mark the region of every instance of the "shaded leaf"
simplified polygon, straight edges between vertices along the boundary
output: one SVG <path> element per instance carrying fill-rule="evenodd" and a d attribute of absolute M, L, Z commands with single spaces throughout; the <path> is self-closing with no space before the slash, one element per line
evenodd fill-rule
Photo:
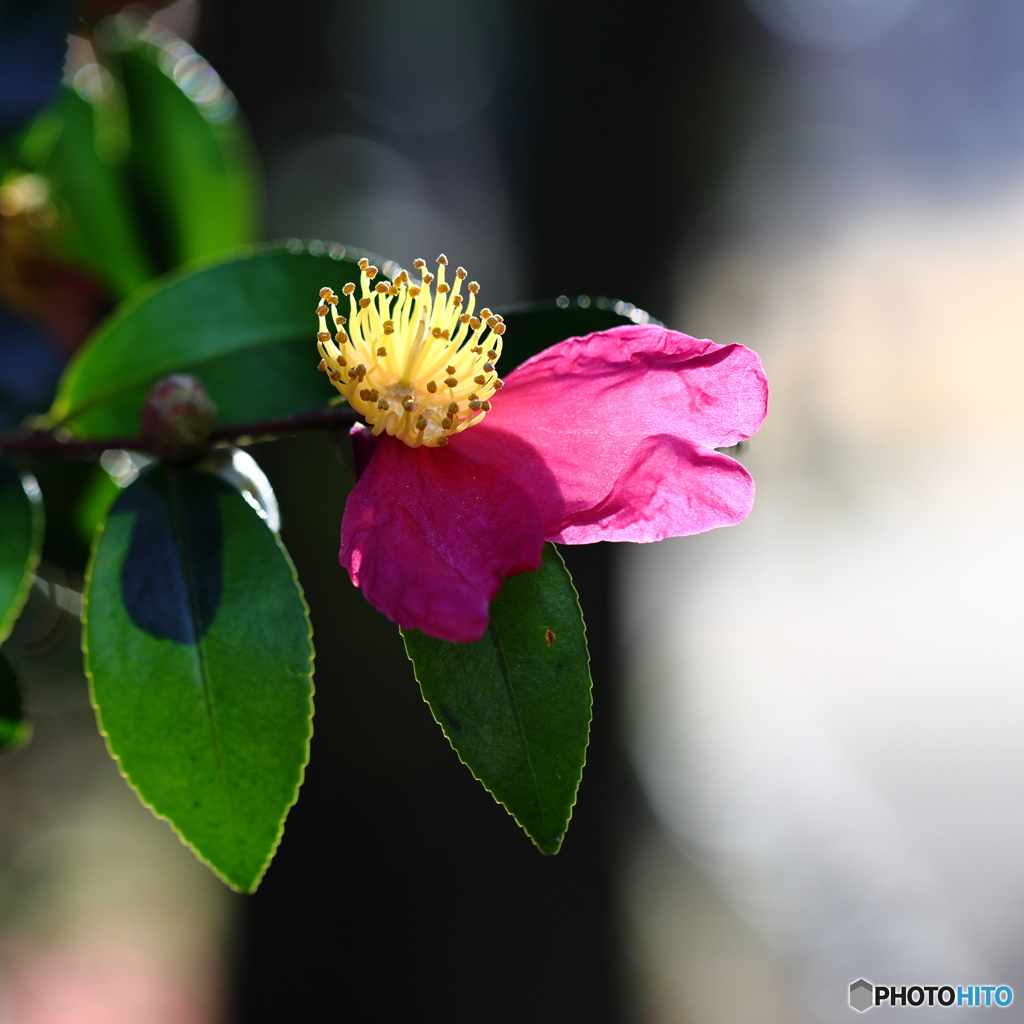
<path fill-rule="evenodd" d="M 119 299 L 127 296 L 153 277 L 155 269 L 143 243 L 126 180 L 122 150 L 128 150 L 127 126 L 118 124 L 115 98 L 88 102 L 70 87 L 63 85 L 53 107 L 41 119 L 22 147 L 26 164 L 50 180 L 58 210 L 57 242 L 62 256 L 89 269 Z M 104 146 L 104 131 L 115 139 Z M 32 153 L 45 147 L 45 154 Z M 56 128 L 52 142 L 47 137 Z"/>
<path fill-rule="evenodd" d="M 39 558 L 43 531 L 43 518 L 38 486 L 31 476 L 24 477 L 10 464 L 0 461 L 0 642 L 7 638 L 27 597 Z"/>
<path fill-rule="evenodd" d="M 255 240 L 259 233 L 260 206 L 254 147 L 237 112 L 236 103 L 214 70 L 185 43 L 165 30 L 146 34 L 147 41 L 121 52 L 118 61 L 127 96 L 131 141 L 131 162 L 137 180 L 165 239 L 165 268 L 224 252 Z"/>
<path fill-rule="evenodd" d="M 83 436 L 131 435 L 137 433 L 139 412 L 147 391 L 159 378 L 175 371 L 196 374 L 218 409 L 218 425 L 286 415 L 324 406 L 335 392 L 315 369 L 319 360 L 315 345 L 317 323 L 314 313 L 319 288 L 327 284 L 339 291 L 345 282 L 359 280 L 355 257 L 333 258 L 269 247 L 246 251 L 216 265 L 169 276 L 121 306 L 95 333 L 73 360 L 62 379 L 50 417 L 54 423 L 64 422 Z"/>
<path fill-rule="evenodd" d="M 507 331 L 502 340 L 501 373 L 506 374 L 526 359 L 554 344 L 567 338 L 634 323 L 660 323 L 648 314 L 629 303 L 598 297 L 580 296 L 572 297 L 562 296 L 557 298 L 519 304 L 498 309 L 507 324 Z"/>
<path fill-rule="evenodd" d="M 555 546 L 546 544 L 541 569 L 508 578 L 491 606 L 491 626 L 483 638 L 474 644 L 451 644 L 411 630 L 402 633 L 424 697 L 439 725 L 469 770 L 515 818 L 543 853 L 556 854 L 564 837 L 583 770 L 591 715 L 591 685 L 583 619 L 569 574 Z"/>
<path fill-rule="evenodd" d="M 231 886 L 246 892 L 255 888 L 279 841 L 285 815 L 296 798 L 307 758 L 310 733 L 312 652 L 308 617 L 290 560 L 280 542 L 239 492 L 211 473 L 159 467 L 144 471 L 116 501 L 93 554 L 86 588 L 86 665 L 102 730 L 124 774 L 153 812 L 168 819 L 185 842 Z"/>
<path fill-rule="evenodd" d="M 26 742 L 31 733 L 31 728 L 25 718 L 19 682 L 16 674 L 3 652 L 0 650 L 0 751 Z"/>

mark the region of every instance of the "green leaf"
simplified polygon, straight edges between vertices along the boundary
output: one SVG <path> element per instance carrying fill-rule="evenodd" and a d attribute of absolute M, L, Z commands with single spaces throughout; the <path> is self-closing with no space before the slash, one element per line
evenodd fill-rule
<path fill-rule="evenodd" d="M 38 486 L 31 476 L 22 477 L 16 469 L 8 463 L 0 462 L 0 642 L 7 638 L 25 602 L 40 555 L 43 530 L 43 518 Z"/>
<path fill-rule="evenodd" d="M 218 408 L 218 425 L 288 415 L 324 406 L 336 392 L 316 369 L 319 360 L 316 345 L 318 290 L 327 284 L 339 291 L 344 283 L 358 280 L 359 268 L 343 247 L 332 247 L 332 257 L 268 247 L 247 251 L 212 266 L 171 275 L 121 306 L 93 335 L 75 357 L 62 378 L 50 416 L 52 423 L 65 423 L 82 436 L 136 435 L 140 408 L 147 392 L 158 379 L 172 372 L 188 372 L 198 376 Z"/>
<path fill-rule="evenodd" d="M 165 31 L 149 35 L 151 40 L 122 51 L 112 62 L 119 67 L 126 93 L 132 144 L 130 162 L 143 194 L 163 234 L 166 268 L 214 255 L 256 240 L 259 233 L 261 187 L 257 179 L 255 151 L 234 100 L 216 73 L 189 45 Z"/>
<path fill-rule="evenodd" d="M 31 734 L 31 727 L 25 718 L 21 694 L 17 675 L 4 654 L 0 650 L 0 751 L 27 742 Z"/>
<path fill-rule="evenodd" d="M 139 235 L 121 160 L 115 146 L 102 144 L 103 137 L 117 134 L 116 110 L 106 109 L 117 100 L 89 103 L 68 86 L 62 86 L 53 110 L 42 115 L 39 131 L 28 135 L 25 151 L 31 151 L 35 136 L 46 136 L 46 118 L 53 117 L 61 127 L 37 171 L 50 180 L 58 210 L 57 245 L 67 259 L 88 268 L 121 299 L 151 279 L 154 269 Z"/>
<path fill-rule="evenodd" d="M 182 839 L 232 887 L 245 892 L 255 889 L 280 839 L 285 815 L 295 801 L 308 755 L 312 708 L 312 651 L 307 610 L 289 557 L 280 542 L 240 493 L 211 473 L 158 467 L 145 471 L 117 500 L 96 546 L 87 577 L 85 600 L 86 667 L 102 732 L 124 775 L 154 813 L 169 820 Z"/>
<path fill-rule="evenodd" d="M 583 619 L 571 579 L 555 546 L 546 544 L 541 569 L 509 578 L 492 604 L 490 629 L 480 641 L 470 644 L 452 644 L 409 630 L 402 634 L 425 700 L 459 757 L 488 791 L 511 813 L 543 853 L 557 853 L 570 819 L 585 759 L 591 715 L 591 684 Z"/>
<path fill-rule="evenodd" d="M 498 309 L 508 327 L 503 338 L 500 373 L 507 374 L 517 365 L 548 347 L 569 337 L 580 336 L 614 327 L 638 323 L 660 323 L 645 312 L 628 303 L 601 297 L 577 296 L 572 298 L 563 297 L 519 304 Z"/>

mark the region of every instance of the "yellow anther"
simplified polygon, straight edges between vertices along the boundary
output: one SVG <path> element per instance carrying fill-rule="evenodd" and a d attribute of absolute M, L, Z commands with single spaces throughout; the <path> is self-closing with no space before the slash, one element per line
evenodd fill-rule
<path fill-rule="evenodd" d="M 369 265 L 369 260 L 366 258 L 362 258 L 358 261 L 357 265 L 360 269 L 365 270 Z"/>
<path fill-rule="evenodd" d="M 506 324 L 500 322 L 492 327 L 492 332 L 496 335 L 501 336 L 505 333 L 506 329 Z"/>
<path fill-rule="evenodd" d="M 447 445 L 449 437 L 477 423 L 490 408 L 490 400 L 500 385 L 494 371 L 500 345 L 487 350 L 487 360 L 483 358 L 484 346 L 475 342 L 482 331 L 502 329 L 501 318 L 487 309 L 475 317 L 471 309 L 480 285 L 470 281 L 468 303 L 460 292 L 468 273 L 459 266 L 451 283 L 444 280 L 448 260 L 441 255 L 436 279 L 420 258 L 413 264 L 421 279 L 414 285 L 405 271 L 399 271 L 392 280 L 363 285 L 361 296 L 351 281 L 341 289 L 358 315 L 351 315 L 349 325 L 336 309 L 337 296 L 328 288 L 322 289 L 317 313 L 320 318 L 321 369 L 327 370 L 335 387 L 378 436 L 385 432 L 413 447 Z M 380 271 L 365 258 L 358 263 L 362 281 L 373 281 Z"/>

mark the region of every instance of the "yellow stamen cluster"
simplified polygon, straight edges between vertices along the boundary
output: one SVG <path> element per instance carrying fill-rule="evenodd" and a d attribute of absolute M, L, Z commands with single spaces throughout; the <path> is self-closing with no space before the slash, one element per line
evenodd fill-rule
<path fill-rule="evenodd" d="M 505 326 L 502 317 L 485 308 L 475 312 L 478 283 L 467 283 L 468 301 L 461 291 L 467 272 L 458 267 L 453 283 L 445 281 L 447 258 L 441 255 L 436 279 L 420 258 L 413 265 L 421 274 L 420 282 L 414 282 L 403 269 L 392 281 L 373 283 L 379 271 L 365 259 L 360 260 L 361 293 L 357 298 L 355 284 L 345 284 L 341 293 L 349 299 L 349 318 L 338 313 L 339 297 L 329 288 L 320 289 L 318 346 L 322 359 L 319 367 L 377 435 L 385 431 L 413 447 L 446 445 L 449 437 L 482 420 L 491 407 L 491 398 L 503 385 L 495 370 Z"/>

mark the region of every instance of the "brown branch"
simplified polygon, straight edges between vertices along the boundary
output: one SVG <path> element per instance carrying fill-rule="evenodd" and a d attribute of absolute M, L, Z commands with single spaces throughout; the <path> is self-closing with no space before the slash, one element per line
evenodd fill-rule
<path fill-rule="evenodd" d="M 93 439 L 83 439 L 46 432 L 7 431 L 0 434 L 0 453 L 18 458 L 45 458 L 79 460 L 92 460 L 108 449 L 123 449 L 137 451 L 154 451 L 152 443 L 141 437 L 128 437 Z M 350 406 L 314 410 L 296 415 L 230 425 L 214 429 L 209 437 L 210 444 L 238 442 L 246 444 L 306 431 L 327 429 L 354 424 L 359 416 Z"/>

